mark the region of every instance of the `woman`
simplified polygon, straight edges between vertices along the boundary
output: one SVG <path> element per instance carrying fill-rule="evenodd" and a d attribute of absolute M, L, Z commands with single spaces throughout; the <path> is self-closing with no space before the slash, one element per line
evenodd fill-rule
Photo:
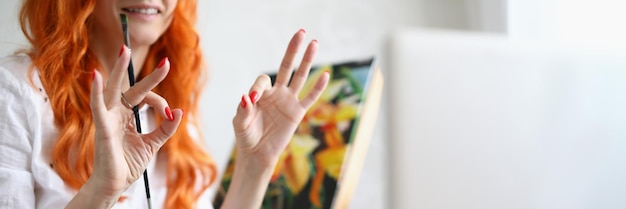
<path fill-rule="evenodd" d="M 126 1 L 120 0 L 24 0 L 20 15 L 21 27 L 33 47 L 24 54 L 2 59 L 0 65 L 0 208 L 147 208 L 141 175 L 147 167 L 149 174 L 154 208 L 177 208 L 210 207 L 207 202 L 197 202 L 217 176 L 216 166 L 209 155 L 201 148 L 194 119 L 202 82 L 203 65 L 197 32 L 194 28 L 196 16 L 196 0 L 180 0 Z M 327 73 L 319 79 L 314 90 L 300 101 L 297 96 L 306 79 L 317 48 L 315 39 L 307 45 L 304 57 L 291 81 L 290 77 L 296 54 L 303 42 L 305 31 L 300 29 L 289 43 L 274 86 L 266 75 L 259 76 L 247 94 L 243 95 L 233 122 L 238 151 L 236 170 L 223 208 L 259 208 L 266 186 L 280 153 L 284 149 L 305 112 L 318 97 L 328 82 Z M 119 14 L 126 14 L 129 18 L 132 51 L 124 46 Z M 136 133 L 130 108 L 135 105 L 144 106 L 141 112 L 144 136 Z M 129 88 L 126 70 L 132 57 L 138 83 Z"/>

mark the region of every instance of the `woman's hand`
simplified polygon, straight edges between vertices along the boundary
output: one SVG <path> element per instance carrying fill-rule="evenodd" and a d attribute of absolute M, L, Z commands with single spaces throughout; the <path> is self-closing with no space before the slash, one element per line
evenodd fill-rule
<path fill-rule="evenodd" d="M 236 115 L 233 120 L 237 144 L 237 161 L 254 161 L 250 165 L 273 168 L 281 154 L 285 149 L 306 112 L 318 98 L 325 88 L 329 79 L 328 73 L 324 73 L 317 82 L 314 88 L 310 93 L 300 100 L 298 96 L 308 76 L 317 48 L 317 41 L 313 40 L 308 45 L 299 67 L 290 82 L 295 57 L 304 40 L 305 30 L 300 30 L 293 37 L 289 44 L 278 73 L 274 86 L 271 85 L 270 78 L 266 75 L 259 76 L 247 95 L 243 95 Z"/>
<path fill-rule="evenodd" d="M 306 112 L 318 98 L 327 85 L 329 78 L 329 74 L 325 73 L 319 79 L 310 93 L 300 100 L 298 96 L 308 76 L 317 48 L 317 41 L 313 40 L 309 43 L 299 67 L 290 82 L 295 57 L 304 40 L 305 30 L 300 30 L 294 35 L 289 44 L 278 73 L 273 87 L 269 77 L 265 75 L 258 77 L 248 94 L 244 94 L 233 121 L 237 146 L 237 155 L 233 177 L 223 204 L 221 208 L 260 208 L 262 201 L 271 175 L 280 155 L 285 149 Z"/>
<path fill-rule="evenodd" d="M 127 77 L 126 71 L 130 58 L 130 50 L 125 48 L 110 74 L 105 88 L 103 84 L 103 79 L 100 73 L 94 70 L 94 78 L 91 90 L 91 106 L 93 118 L 95 125 L 95 156 L 92 175 L 86 184 L 82 187 L 80 192 L 68 206 L 86 200 L 75 200 L 82 194 L 87 199 L 94 198 L 88 208 L 109 208 L 126 189 L 141 176 L 150 161 L 161 147 L 175 132 L 183 116 L 182 110 L 178 109 L 170 110 L 166 100 L 150 91 L 165 78 L 169 70 L 169 61 L 165 60 L 155 71 L 124 93 L 124 97 L 127 101 L 122 100 L 122 89 Z M 152 132 L 144 135 L 137 133 L 133 113 L 129 107 L 125 106 L 126 101 L 133 105 L 147 104 L 157 109 L 160 114 L 165 118 L 158 128 Z M 96 196 L 89 195 L 95 192 Z"/>

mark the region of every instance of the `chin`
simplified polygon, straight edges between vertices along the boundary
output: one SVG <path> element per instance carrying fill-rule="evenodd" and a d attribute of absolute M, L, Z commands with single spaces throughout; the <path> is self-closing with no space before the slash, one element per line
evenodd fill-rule
<path fill-rule="evenodd" d="M 146 22 L 147 21 L 129 21 L 130 34 L 131 38 L 131 48 L 144 46 L 148 46 L 148 47 L 157 42 L 159 38 L 163 35 L 171 23 L 167 21 L 159 19 L 154 20 Z"/>
<path fill-rule="evenodd" d="M 131 48 L 135 47 L 148 46 L 148 47 L 155 43 L 160 37 L 161 34 L 158 34 L 146 32 L 137 32 L 132 35 L 131 40 L 131 44 L 132 42 Z"/>

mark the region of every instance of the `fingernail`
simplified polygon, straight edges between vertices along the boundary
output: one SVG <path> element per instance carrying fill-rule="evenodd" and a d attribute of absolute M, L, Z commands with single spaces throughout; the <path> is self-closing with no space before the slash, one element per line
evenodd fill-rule
<path fill-rule="evenodd" d="M 173 113 L 172 112 L 170 108 L 169 107 L 165 107 L 165 112 L 168 119 L 168 120 L 173 121 L 174 119 Z"/>
<path fill-rule="evenodd" d="M 244 110 L 246 107 L 245 96 L 242 96 L 242 99 L 240 103 L 241 106 Z"/>
<path fill-rule="evenodd" d="M 318 40 L 317 39 L 313 39 L 312 42 L 317 43 L 318 43 Z"/>
<path fill-rule="evenodd" d="M 305 31 L 307 30 L 303 29 L 298 30 L 302 32 L 305 33 L 307 32 Z"/>
<path fill-rule="evenodd" d="M 253 104 L 255 104 L 258 99 L 258 93 L 255 91 L 253 91 L 250 95 L 252 105 Z"/>
<path fill-rule="evenodd" d="M 123 53 L 125 49 L 125 47 L 123 44 L 122 46 L 119 53 L 118 57 L 122 57 L 121 56 Z"/>
<path fill-rule="evenodd" d="M 166 62 L 168 59 L 168 57 L 164 57 L 160 62 L 157 67 L 158 68 L 159 68 L 163 67 Z"/>
<path fill-rule="evenodd" d="M 95 68 L 92 72 L 92 80 L 95 80 L 96 73 L 96 69 Z"/>

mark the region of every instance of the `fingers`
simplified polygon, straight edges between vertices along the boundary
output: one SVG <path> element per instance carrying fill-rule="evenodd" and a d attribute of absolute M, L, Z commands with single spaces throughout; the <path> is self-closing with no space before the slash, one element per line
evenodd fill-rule
<path fill-rule="evenodd" d="M 168 103 L 164 98 L 157 94 L 151 91 L 146 94 L 146 95 L 144 99 L 140 105 L 145 104 L 149 105 L 157 110 L 158 110 L 162 117 L 166 119 L 171 121 L 174 120 L 174 116 L 172 111 L 169 107 Z"/>
<path fill-rule="evenodd" d="M 329 72 L 324 72 L 322 76 L 320 76 L 312 90 L 307 94 L 305 98 L 303 98 L 300 102 L 301 105 L 306 109 L 310 108 L 313 103 L 318 99 L 321 94 L 325 89 L 328 83 L 330 77 Z"/>
<path fill-rule="evenodd" d="M 278 72 L 275 84 L 277 86 L 286 86 L 291 76 L 293 67 L 293 62 L 295 58 L 299 48 L 304 39 L 305 31 L 301 28 L 293 37 L 290 42 Z"/>
<path fill-rule="evenodd" d="M 175 133 L 182 119 L 183 115 L 183 111 L 177 108 L 172 110 L 173 120 L 164 120 L 157 129 L 148 134 L 142 137 L 153 143 L 153 147 L 157 150 Z"/>
<path fill-rule="evenodd" d="M 302 88 L 305 83 L 308 76 L 318 47 L 317 40 L 312 40 L 309 44 L 307 48 L 298 70 L 295 73 L 290 83 L 289 87 L 294 93 L 298 93 Z"/>
<path fill-rule="evenodd" d="M 154 71 L 128 90 L 124 95 L 130 104 L 136 105 L 143 101 L 146 96 L 154 88 L 166 77 L 169 71 L 170 64 L 168 59 L 164 58 L 160 65 Z"/>
<path fill-rule="evenodd" d="M 242 95 L 242 96 L 240 104 L 238 106 L 236 114 L 234 118 L 233 119 L 233 125 L 236 131 L 237 130 L 245 130 L 247 125 L 251 119 L 251 117 L 249 117 L 252 113 L 252 107 L 251 109 L 252 103 L 249 96 L 245 95 Z"/>
<path fill-rule="evenodd" d="M 94 69 L 92 73 L 93 73 L 93 81 L 91 86 L 90 103 L 91 110 L 95 121 L 102 120 L 103 117 L 107 110 L 104 100 L 103 95 L 103 86 L 102 77 L 98 71 Z"/>
<path fill-rule="evenodd" d="M 262 95 L 265 91 L 267 89 L 271 88 L 271 80 L 269 76 L 265 74 L 258 76 L 256 80 L 249 90 L 249 96 L 251 103 L 251 104 L 255 104 L 262 96 Z"/>
<path fill-rule="evenodd" d="M 265 74 L 261 74 L 263 75 L 258 76 L 256 80 L 250 89 L 248 95 L 242 95 L 241 100 L 238 106 L 236 115 L 233 119 L 233 125 L 235 128 L 235 130 L 244 130 L 246 125 L 249 124 L 250 117 L 249 117 L 252 113 L 254 105 L 257 102 L 261 99 L 262 95 L 266 90 L 271 88 L 271 80 L 269 76 Z"/>
<path fill-rule="evenodd" d="M 117 61 L 116 62 L 108 80 L 105 91 L 105 101 L 107 101 L 107 107 L 110 107 L 120 101 L 119 100 L 121 91 L 121 87 L 123 80 L 127 75 L 127 69 L 129 65 L 131 54 L 130 50 L 125 46 L 123 45 L 120 52 L 121 52 Z"/>

